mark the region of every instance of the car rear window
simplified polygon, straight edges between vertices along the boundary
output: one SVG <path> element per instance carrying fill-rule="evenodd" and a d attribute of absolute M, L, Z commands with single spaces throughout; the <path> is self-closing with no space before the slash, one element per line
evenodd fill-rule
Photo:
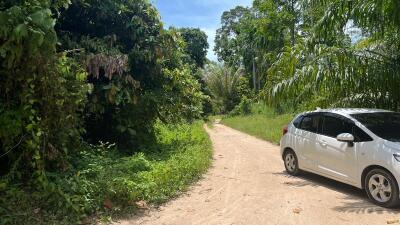
<path fill-rule="evenodd" d="M 303 118 L 303 116 L 299 116 L 294 120 L 293 125 L 297 128 L 301 127 L 300 126 L 300 124 Z"/>

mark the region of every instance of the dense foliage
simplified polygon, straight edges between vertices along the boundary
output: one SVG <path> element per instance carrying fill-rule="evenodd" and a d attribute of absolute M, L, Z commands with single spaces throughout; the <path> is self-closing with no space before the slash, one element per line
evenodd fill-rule
<path fill-rule="evenodd" d="M 243 75 L 243 69 L 237 69 L 237 70 L 218 64 L 210 63 L 202 70 L 202 74 L 204 78 L 206 84 L 211 94 L 213 111 L 216 114 L 224 114 L 228 113 L 233 110 L 238 103 L 244 98 L 246 98 L 252 94 L 249 88 L 248 83 Z"/>
<path fill-rule="evenodd" d="M 34 159 L 30 167 L 44 170 L 48 167 L 65 169 L 68 154 L 80 140 L 82 136 L 95 143 L 100 140 L 115 143 L 122 149 L 133 152 L 137 146 L 154 138 L 154 125 L 157 120 L 172 122 L 189 121 L 200 117 L 202 113 L 204 96 L 192 68 L 204 62 L 204 52 L 208 45 L 202 42 L 202 58 L 198 58 L 192 65 L 185 61 L 190 56 L 186 51 L 187 46 L 191 46 L 199 39 L 188 37 L 184 40 L 175 28 L 163 29 L 158 13 L 154 7 L 146 1 L 85 1 L 75 0 L 69 6 L 68 1 L 38 1 L 6 1 L 1 4 L 0 22 L 1 26 L 0 39 L 1 66 L 0 145 L 8 166 L 21 160 Z M 186 33 L 199 35 L 201 40 L 207 39 L 200 30 L 188 29 Z"/>
<path fill-rule="evenodd" d="M 338 106 L 383 108 L 400 111 L 400 16 L 400 5 L 397 0 L 255 0 L 252 7 L 237 7 L 223 13 L 220 27 L 216 32 L 215 49 L 221 64 L 211 63 L 206 59 L 207 37 L 199 28 L 164 28 L 158 12 L 148 0 L 1 0 L 0 5 L 0 210 L 1 222 L 10 223 L 28 218 L 38 223 L 45 221 L 60 220 L 76 222 L 102 209 L 111 202 L 123 208 L 138 200 L 162 201 L 178 192 L 191 180 L 206 168 L 209 147 L 199 125 L 170 125 L 195 121 L 208 113 L 238 115 L 253 113 L 251 105 L 262 98 L 279 112 Z M 241 128 L 252 130 L 251 124 L 263 118 L 260 114 Z M 281 117 L 274 118 L 265 122 L 280 125 Z M 276 134 L 266 134 L 266 138 L 276 139 Z M 229 119 L 236 124 L 243 123 L 235 118 Z M 17 217 L 24 210 L 26 217 Z"/>
<path fill-rule="evenodd" d="M 60 36 L 63 50 L 78 49 L 72 56 L 83 63 L 89 72 L 88 80 L 93 86 L 86 109 L 87 114 L 86 125 L 87 135 L 93 143 L 99 140 L 114 142 L 129 151 L 133 148 L 154 136 L 153 125 L 157 119 L 167 122 L 174 120 L 199 118 L 202 112 L 202 102 L 203 98 L 196 80 L 189 69 L 190 65 L 185 59 L 192 56 L 187 54 L 186 49 L 194 41 L 189 38 L 183 39 L 175 28 L 168 30 L 163 29 L 156 9 L 146 1 L 118 1 L 110 0 L 102 1 L 92 0 L 90 1 L 75 1 L 65 10 L 61 11 L 60 16 L 56 29 Z M 205 34 L 198 30 L 196 34 Z M 203 48 L 208 48 L 203 43 Z M 199 62 L 195 61 L 194 66 Z"/>
<path fill-rule="evenodd" d="M 209 45 L 207 41 L 207 35 L 202 31 L 198 28 L 183 28 L 179 29 L 180 32 L 182 37 L 186 43 L 185 51 L 190 57 L 190 62 L 195 65 L 199 68 L 203 68 L 207 60 L 206 56 Z"/>
<path fill-rule="evenodd" d="M 8 0 L 0 5 L 0 56 L 1 60 L 0 71 L 0 140 L 1 170 L 3 174 L 9 173 L 9 179 L 23 179 L 31 175 L 37 183 L 45 187 L 46 183 L 44 170 L 67 169 L 67 155 L 77 147 L 79 138 L 83 131 L 82 122 L 82 111 L 86 102 L 86 95 L 90 86 L 85 82 L 87 73 L 73 60 L 66 57 L 64 53 L 56 53 L 57 36 L 54 28 L 55 20 L 50 9 L 50 3 L 46 1 L 19 1 L 19 4 L 12 4 Z M 52 9 L 57 10 L 57 6 L 63 2 L 59 1 L 54 4 Z"/>
<path fill-rule="evenodd" d="M 14 187 L 1 187 L 0 210 L 1 219 L 0 224 L 96 224 L 100 219 L 104 222 L 110 222 L 111 216 L 115 217 L 125 212 L 131 212 L 139 206 L 144 207 L 163 202 L 185 190 L 188 184 L 199 178 L 209 166 L 211 155 L 211 144 L 207 134 L 204 130 L 201 123 L 195 123 L 191 125 L 168 125 L 157 124 L 155 129 L 158 134 L 155 142 L 151 145 L 147 146 L 148 150 L 144 153 L 139 153 L 129 156 L 121 156 L 114 144 L 102 143 L 95 145 L 85 145 L 81 147 L 81 151 L 73 156 L 74 168 L 62 174 L 55 174 L 54 187 L 58 189 L 55 193 L 41 192 L 29 193 Z"/>
<path fill-rule="evenodd" d="M 337 1 L 332 1 L 327 4 L 314 3 L 306 6 L 308 11 L 317 8 L 324 10 L 324 14 L 314 26 L 315 35 L 305 38 L 303 43 L 286 50 L 278 59 L 276 64 L 271 71 L 271 75 L 279 73 L 285 73 L 287 77 L 278 81 L 270 91 L 271 101 L 275 102 L 283 98 L 293 98 L 293 91 L 301 89 L 301 98 L 312 98 L 311 105 L 330 106 L 372 107 L 399 110 L 399 93 L 397 89 L 400 81 L 398 54 L 400 43 L 396 37 L 399 35 L 399 22 L 393 15 L 393 10 L 398 10 L 398 5 L 393 1 L 350 1 L 347 5 Z M 361 37 L 356 37 L 344 32 L 352 24 L 361 31 Z M 283 61 L 292 61 L 284 66 L 292 68 L 289 73 L 283 72 L 282 65 Z M 302 103 L 297 98 L 295 104 Z M 300 62 L 300 58 L 308 59 Z"/>
<path fill-rule="evenodd" d="M 218 55 L 228 66 L 243 67 L 249 80 L 253 79 L 252 86 L 255 90 L 260 89 L 260 93 L 266 101 L 278 109 L 294 110 L 311 109 L 315 107 L 373 107 L 399 110 L 400 98 L 397 88 L 400 84 L 399 73 L 399 21 L 398 17 L 399 3 L 394 0 L 379 1 L 375 0 L 360 1 L 356 0 L 346 1 L 334 0 L 324 1 L 302 0 L 255 0 L 251 8 L 238 7 L 224 13 L 221 20 L 221 28 L 217 31 L 216 44 L 216 50 Z"/>
<path fill-rule="evenodd" d="M 162 200 L 173 195 L 204 170 L 208 161 L 204 157 L 209 153 L 204 134 L 198 142 L 191 142 L 196 135 L 189 132 L 191 128 L 200 133 L 200 126 L 194 127 L 178 128 L 170 135 L 183 138 L 166 143 L 159 140 L 170 133 L 159 124 L 174 124 L 191 122 L 202 117 L 209 101 L 198 72 L 206 61 L 205 54 L 208 47 L 206 34 L 198 29 L 165 29 L 157 11 L 148 0 L 2 0 L 0 4 L 0 205 L 0 223 L 12 223 L 23 210 L 28 211 L 25 215 L 39 221 L 64 220 L 73 223 L 102 208 L 105 198 L 121 203 L 128 200 Z M 142 170 L 151 171 L 155 174 L 142 177 L 134 175 Z M 176 167 L 177 174 L 165 174 L 165 168 L 171 169 Z M 160 156 L 160 165 L 147 160 Z M 187 162 L 180 165 L 170 160 L 181 160 Z M 150 188 L 140 187 L 141 192 L 136 189 L 142 185 L 154 185 Z M 109 149 L 105 144 L 100 143 L 114 143 Z M 17 209 L 23 203 L 28 205 Z M 27 221 L 26 216 L 19 221 Z M 111 177 L 116 179 L 109 183 Z"/>

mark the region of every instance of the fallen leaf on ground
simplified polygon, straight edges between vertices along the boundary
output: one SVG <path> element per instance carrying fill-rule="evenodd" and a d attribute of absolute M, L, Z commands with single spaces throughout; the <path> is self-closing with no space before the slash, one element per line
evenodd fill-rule
<path fill-rule="evenodd" d="M 113 208 L 113 204 L 110 199 L 106 198 L 108 199 L 105 199 L 104 204 L 103 202 L 104 207 L 109 208 L 107 209 L 112 209 Z"/>
<path fill-rule="evenodd" d="M 389 220 L 388 219 L 387 224 L 392 224 L 399 223 L 400 221 L 399 219 L 394 219 L 396 220 Z"/>
<path fill-rule="evenodd" d="M 142 200 L 140 201 L 139 201 L 135 203 L 138 208 L 141 209 L 149 209 L 149 208 L 146 202 Z"/>
<path fill-rule="evenodd" d="M 299 214 L 302 210 L 301 208 L 294 208 L 293 211 L 293 213 Z"/>
<path fill-rule="evenodd" d="M 81 221 L 81 224 L 85 225 L 88 224 L 93 224 L 93 219 L 89 217 L 86 218 Z"/>

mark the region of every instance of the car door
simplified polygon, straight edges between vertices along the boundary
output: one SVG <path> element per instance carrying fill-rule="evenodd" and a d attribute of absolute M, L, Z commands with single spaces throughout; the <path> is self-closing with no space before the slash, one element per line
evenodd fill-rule
<path fill-rule="evenodd" d="M 353 134 L 353 127 L 356 125 L 351 120 L 339 115 L 331 113 L 325 113 L 322 118 L 322 127 L 321 134 L 317 138 L 317 149 L 318 155 L 317 166 L 319 171 L 325 174 L 340 180 L 353 182 L 357 172 L 356 147 L 346 142 L 341 142 L 336 139 L 337 135 L 344 133 L 349 133 Z"/>
<path fill-rule="evenodd" d="M 320 129 L 320 119 L 321 115 L 318 113 L 308 114 L 304 115 L 301 122 L 295 132 L 297 142 L 296 144 L 296 148 L 298 151 L 299 163 L 302 167 L 314 170 L 316 169 L 316 161 L 318 157 L 316 147 L 317 134 Z"/>

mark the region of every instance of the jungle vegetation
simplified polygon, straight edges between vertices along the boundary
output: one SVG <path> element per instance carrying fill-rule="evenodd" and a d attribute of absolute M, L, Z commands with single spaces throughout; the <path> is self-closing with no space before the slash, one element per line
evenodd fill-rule
<path fill-rule="evenodd" d="M 400 107 L 400 97 L 399 48 L 400 22 L 399 17 L 400 3 L 395 0 L 351 0 L 347 1 L 337 0 L 316 1 L 312 0 L 254 0 L 252 8 L 239 6 L 223 13 L 221 20 L 221 26 L 217 31 L 215 50 L 219 59 L 229 68 L 243 70 L 248 84 L 253 90 L 256 101 L 263 101 L 279 112 L 295 112 L 310 109 L 332 107 L 360 107 L 381 108 L 398 111 Z M 213 94 L 219 96 L 218 92 Z"/>
<path fill-rule="evenodd" d="M 396 0 L 255 0 L 251 7 L 238 6 L 223 13 L 220 27 L 216 32 L 215 49 L 219 62 L 210 62 L 206 57 L 208 46 L 206 33 L 196 28 L 165 28 L 157 10 L 148 0 L 1 0 L 0 6 L 0 224 L 20 224 L 29 221 L 33 224 L 77 224 L 110 219 L 147 204 L 155 204 L 165 201 L 181 192 L 207 169 L 211 155 L 211 144 L 199 120 L 213 114 L 231 115 L 224 123 L 271 141 L 278 140 L 277 128 L 289 120 L 294 113 L 319 107 L 369 107 L 400 111 L 400 3 Z M 254 124 L 261 124 L 259 120 L 273 125 L 270 133 L 260 132 Z"/>
<path fill-rule="evenodd" d="M 196 28 L 164 28 L 157 9 L 147 0 L 1 0 L 0 5 L 0 169 L 0 224 L 75 224 L 105 219 L 126 209 L 138 207 L 135 202 L 159 203 L 166 200 L 184 190 L 189 183 L 197 178 L 207 169 L 210 159 L 211 147 L 202 125 L 195 121 L 204 118 L 209 98 L 205 92 L 205 84 L 200 77 L 199 70 L 206 64 L 207 38 L 204 32 Z"/>
<path fill-rule="evenodd" d="M 217 32 L 214 49 L 219 59 L 229 71 L 241 71 L 240 78 L 250 92 L 243 93 L 237 81 L 235 86 L 229 85 L 222 92 L 220 87 L 233 83 L 225 81 L 238 80 L 236 73 L 225 73 L 224 79 L 208 79 L 213 105 L 222 102 L 222 106 L 216 108 L 225 115 L 222 119 L 223 124 L 275 143 L 279 141 L 282 127 L 290 121 L 296 113 L 320 108 L 349 107 L 381 108 L 396 111 L 400 111 L 400 74 L 399 70 L 400 60 L 400 22 L 399 18 L 400 4 L 397 0 L 325 0 L 321 1 L 311 0 L 254 0 L 251 7 L 238 6 L 223 13 L 221 17 L 221 25 Z M 210 73 L 205 71 L 205 75 Z"/>

